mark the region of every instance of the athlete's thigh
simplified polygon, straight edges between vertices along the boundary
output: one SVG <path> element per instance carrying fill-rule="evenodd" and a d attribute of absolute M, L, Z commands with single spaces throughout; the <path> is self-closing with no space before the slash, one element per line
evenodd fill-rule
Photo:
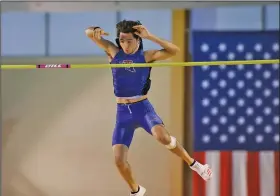
<path fill-rule="evenodd" d="M 150 102 L 146 102 L 144 106 L 144 112 L 140 113 L 139 114 L 140 123 L 141 127 L 145 129 L 148 133 L 152 134 L 152 129 L 157 125 L 164 126 L 164 124 L 162 120 L 156 112 L 151 103 Z"/>
<path fill-rule="evenodd" d="M 119 112 L 116 117 L 116 122 L 112 138 L 112 145 L 121 144 L 126 146 L 129 148 L 133 138 L 135 130 L 132 117 L 128 114 L 123 112 Z"/>
<path fill-rule="evenodd" d="M 125 145 L 129 148 L 132 141 L 134 135 L 134 131 L 135 131 L 131 126 L 125 125 L 116 125 L 116 126 L 113 133 L 112 144 L 113 146 L 117 144 L 121 144 Z"/>

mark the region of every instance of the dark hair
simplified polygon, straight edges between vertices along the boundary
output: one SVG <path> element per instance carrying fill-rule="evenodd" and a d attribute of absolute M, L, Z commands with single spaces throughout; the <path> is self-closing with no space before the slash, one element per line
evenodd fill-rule
<path fill-rule="evenodd" d="M 121 32 L 124 33 L 132 33 L 134 38 L 139 39 L 140 39 L 140 44 L 139 49 L 143 49 L 143 46 L 142 39 L 137 35 L 135 33 L 137 30 L 133 28 L 133 26 L 140 25 L 142 25 L 140 21 L 130 21 L 124 20 L 117 23 L 116 27 L 117 31 L 117 35 L 116 42 L 119 48 L 121 48 L 119 41 L 119 37 Z"/>

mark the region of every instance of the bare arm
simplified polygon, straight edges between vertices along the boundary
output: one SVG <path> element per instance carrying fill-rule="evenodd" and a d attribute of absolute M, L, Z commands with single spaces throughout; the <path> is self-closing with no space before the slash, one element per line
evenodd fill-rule
<path fill-rule="evenodd" d="M 149 50 L 145 52 L 145 57 L 147 62 L 152 62 L 156 61 L 165 60 L 171 58 L 171 57 L 176 55 L 179 51 L 180 53 L 180 48 L 175 45 L 172 43 L 159 38 L 153 35 L 151 35 L 151 36 L 146 39 L 148 39 L 160 45 L 163 49 L 157 50 Z"/>
<path fill-rule="evenodd" d="M 159 50 L 149 50 L 145 52 L 145 56 L 146 62 L 151 62 L 161 60 L 165 60 L 177 54 L 180 50 L 178 47 L 170 42 L 164 40 L 152 34 L 142 25 L 139 25 L 132 27 L 138 30 L 136 31 L 138 32 L 134 33 L 141 37 L 149 40 L 160 45 L 163 49 Z"/>
<path fill-rule="evenodd" d="M 85 34 L 86 32 L 87 37 L 91 39 L 91 40 L 97 44 L 97 46 L 104 50 L 106 54 L 112 56 L 110 57 L 114 57 L 118 51 L 119 50 L 117 46 L 113 43 L 111 41 L 107 40 L 102 37 L 103 36 L 110 35 L 100 28 L 94 30 L 94 29 L 95 28 L 91 27 L 87 29 L 86 28 Z"/>

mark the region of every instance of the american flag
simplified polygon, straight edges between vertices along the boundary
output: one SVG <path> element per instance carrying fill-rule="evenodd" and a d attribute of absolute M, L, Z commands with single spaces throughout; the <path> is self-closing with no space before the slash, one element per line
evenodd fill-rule
<path fill-rule="evenodd" d="M 211 181 L 204 183 L 198 175 L 194 174 L 193 179 L 193 196 L 279 196 L 279 64 L 267 65 L 254 64 L 256 65 L 216 66 L 209 66 L 195 67 L 193 71 L 194 121 L 194 154 L 196 159 L 211 166 L 214 175 Z M 193 32 L 193 53 L 194 61 L 254 60 L 260 59 L 279 59 L 279 32 Z"/>

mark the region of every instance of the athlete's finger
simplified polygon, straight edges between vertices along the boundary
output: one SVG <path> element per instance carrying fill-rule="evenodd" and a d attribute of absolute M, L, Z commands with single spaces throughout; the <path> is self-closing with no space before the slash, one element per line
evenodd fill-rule
<path fill-rule="evenodd" d="M 95 38 L 100 39 L 100 31 L 101 30 L 97 29 L 95 31 Z"/>
<path fill-rule="evenodd" d="M 93 37 L 96 38 L 96 30 L 94 30 L 93 33 Z"/>
<path fill-rule="evenodd" d="M 94 38 L 97 38 L 97 31 L 95 30 L 94 29 L 93 34 Z"/>
<path fill-rule="evenodd" d="M 101 30 L 98 30 L 97 33 L 97 38 L 100 39 L 101 39 Z"/>
<path fill-rule="evenodd" d="M 101 31 L 101 35 L 109 36 L 108 35 L 110 34 L 108 33 L 103 30 Z"/>
<path fill-rule="evenodd" d="M 136 25 L 132 27 L 135 29 L 140 29 L 144 26 L 140 25 Z"/>
<path fill-rule="evenodd" d="M 139 36 L 142 35 L 138 32 L 134 32 L 135 35 Z"/>

